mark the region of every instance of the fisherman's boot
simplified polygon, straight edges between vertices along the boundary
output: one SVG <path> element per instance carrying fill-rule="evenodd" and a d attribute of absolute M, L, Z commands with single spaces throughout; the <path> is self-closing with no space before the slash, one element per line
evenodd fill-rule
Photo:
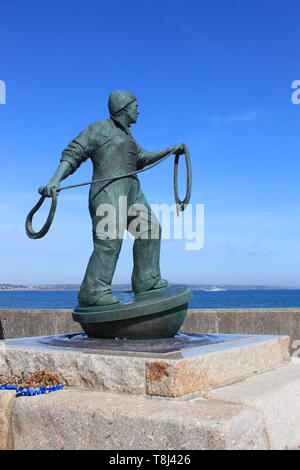
<path fill-rule="evenodd" d="M 115 304 L 119 302 L 119 298 L 116 296 L 110 293 L 108 293 L 101 296 L 99 296 L 96 301 L 95 305 L 98 306 L 102 306 Z"/>
<path fill-rule="evenodd" d="M 169 284 L 167 280 L 161 279 L 150 289 L 148 290 L 153 290 L 165 288 L 169 286 Z"/>

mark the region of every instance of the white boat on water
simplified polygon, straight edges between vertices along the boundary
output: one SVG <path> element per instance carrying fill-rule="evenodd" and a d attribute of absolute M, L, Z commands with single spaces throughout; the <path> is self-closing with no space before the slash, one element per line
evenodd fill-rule
<path fill-rule="evenodd" d="M 209 292 L 224 291 L 226 291 L 226 289 L 212 285 L 214 286 L 211 286 L 207 288 L 203 288 L 202 290 Z"/>

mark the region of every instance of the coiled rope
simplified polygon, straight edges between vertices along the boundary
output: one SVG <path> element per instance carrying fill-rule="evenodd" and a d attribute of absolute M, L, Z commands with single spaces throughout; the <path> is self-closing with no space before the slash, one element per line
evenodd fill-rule
<path fill-rule="evenodd" d="M 111 181 L 135 175 L 149 170 L 162 162 L 174 153 L 170 151 L 170 153 L 158 161 L 150 165 L 146 168 L 129 173 L 113 177 L 99 179 L 88 182 L 58 188 L 56 191 L 54 187 L 51 195 L 52 201 L 49 213 L 46 221 L 40 231 L 35 232 L 32 225 L 33 218 L 36 212 L 39 210 L 47 196 L 42 195 L 39 201 L 31 210 L 28 214 L 25 223 L 26 234 L 32 239 L 38 239 L 44 237 L 50 229 L 55 215 L 57 204 L 57 193 L 63 190 L 84 186 L 107 181 Z M 178 214 L 179 211 L 184 211 L 190 200 L 191 195 L 192 177 L 189 148 L 184 144 L 183 147 L 185 157 L 186 171 L 186 194 L 184 199 L 180 201 L 178 189 L 178 174 L 179 154 L 175 154 L 174 167 L 174 195 Z"/>

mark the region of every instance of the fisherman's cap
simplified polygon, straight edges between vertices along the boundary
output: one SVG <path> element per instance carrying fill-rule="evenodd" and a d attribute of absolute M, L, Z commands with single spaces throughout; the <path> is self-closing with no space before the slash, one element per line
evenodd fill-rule
<path fill-rule="evenodd" d="M 109 111 L 111 116 L 113 116 L 119 111 L 123 109 L 128 105 L 133 102 L 136 101 L 136 97 L 132 94 L 126 91 L 115 91 L 111 93 L 110 93 L 109 97 L 108 104 Z"/>

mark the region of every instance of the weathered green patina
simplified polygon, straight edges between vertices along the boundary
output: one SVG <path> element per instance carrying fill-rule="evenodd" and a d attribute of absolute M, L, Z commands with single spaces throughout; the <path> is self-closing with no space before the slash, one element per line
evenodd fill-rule
<path fill-rule="evenodd" d="M 159 338 L 172 337 L 178 332 L 184 321 L 186 316 L 188 304 L 192 297 L 191 289 L 187 288 L 179 288 L 173 287 L 147 291 L 147 292 L 135 295 L 128 293 L 119 294 L 120 303 L 114 305 L 98 307 L 78 307 L 74 310 L 72 315 L 74 321 L 79 322 L 82 328 L 89 337 L 104 338 Z"/>
<path fill-rule="evenodd" d="M 139 146 L 131 133 L 131 124 L 136 123 L 138 116 L 138 104 L 135 96 L 125 91 L 118 91 L 110 94 L 108 103 L 110 118 L 90 125 L 75 138 L 63 152 L 59 166 L 48 184 L 40 188 L 41 199 L 29 213 L 25 222 L 27 236 L 34 239 L 43 237 L 50 228 L 55 213 L 57 195 L 60 190 L 91 183 L 89 195 L 89 209 L 92 221 L 94 248 L 88 264 L 78 297 L 79 304 L 73 312 L 73 319 L 80 324 L 88 336 L 95 338 L 161 338 L 174 336 L 182 325 L 192 293 L 190 289 L 169 288 L 167 281 L 161 278 L 160 267 L 160 253 L 161 227 L 146 200 L 141 189 L 137 174 L 146 167 L 150 168 L 170 155 L 175 153 L 174 178 L 174 190 L 177 209 L 184 210 L 190 199 L 191 183 L 191 173 L 189 151 L 183 143 L 160 151 L 149 152 Z M 134 235 L 132 285 L 133 293 L 116 296 L 111 293 L 111 285 L 122 243 L 125 229 Z M 91 182 L 60 188 L 61 181 L 76 171 L 90 157 L 93 164 L 93 178 Z M 32 226 L 32 218 L 47 196 L 52 198 L 51 210 L 45 224 L 39 232 L 35 232 Z M 183 201 L 179 199 L 177 182 L 178 160 L 180 154 L 185 154 L 187 170 L 187 192 Z M 105 230 L 110 225 L 110 231 Z"/>
<path fill-rule="evenodd" d="M 93 163 L 93 180 L 112 177 L 111 181 L 101 182 L 91 185 L 89 196 L 89 209 L 92 220 L 94 249 L 89 261 L 79 294 L 78 298 L 80 306 L 94 306 L 111 305 L 116 303 L 120 300 L 111 293 L 111 285 L 122 243 L 122 233 L 124 229 L 130 230 L 130 225 L 137 214 L 128 215 L 128 208 L 138 204 L 145 208 L 137 215 L 144 221 L 143 230 L 135 240 L 133 250 L 133 258 L 134 264 L 132 276 L 132 288 L 135 293 L 139 293 L 168 286 L 167 281 L 161 279 L 159 260 L 160 254 L 160 247 L 161 229 L 144 196 L 137 176 L 133 175 L 115 180 L 116 175 L 131 173 L 154 163 L 171 153 L 179 155 L 184 153 L 184 147 L 182 143 L 160 151 L 149 152 L 139 146 L 130 131 L 130 125 L 136 123 L 138 116 L 138 104 L 135 96 L 125 91 L 118 91 L 110 94 L 109 105 L 110 118 L 90 125 L 77 137 L 73 140 L 63 152 L 60 164 L 50 182 L 39 190 L 42 195 L 50 197 L 53 191 L 58 191 L 60 182 L 68 176 L 76 171 L 83 162 L 90 158 Z M 104 234 L 99 232 L 97 228 L 104 216 L 98 208 L 110 204 L 115 210 L 117 224 L 115 238 L 106 238 Z M 126 198 L 127 205 L 120 214 L 120 198 Z"/>

